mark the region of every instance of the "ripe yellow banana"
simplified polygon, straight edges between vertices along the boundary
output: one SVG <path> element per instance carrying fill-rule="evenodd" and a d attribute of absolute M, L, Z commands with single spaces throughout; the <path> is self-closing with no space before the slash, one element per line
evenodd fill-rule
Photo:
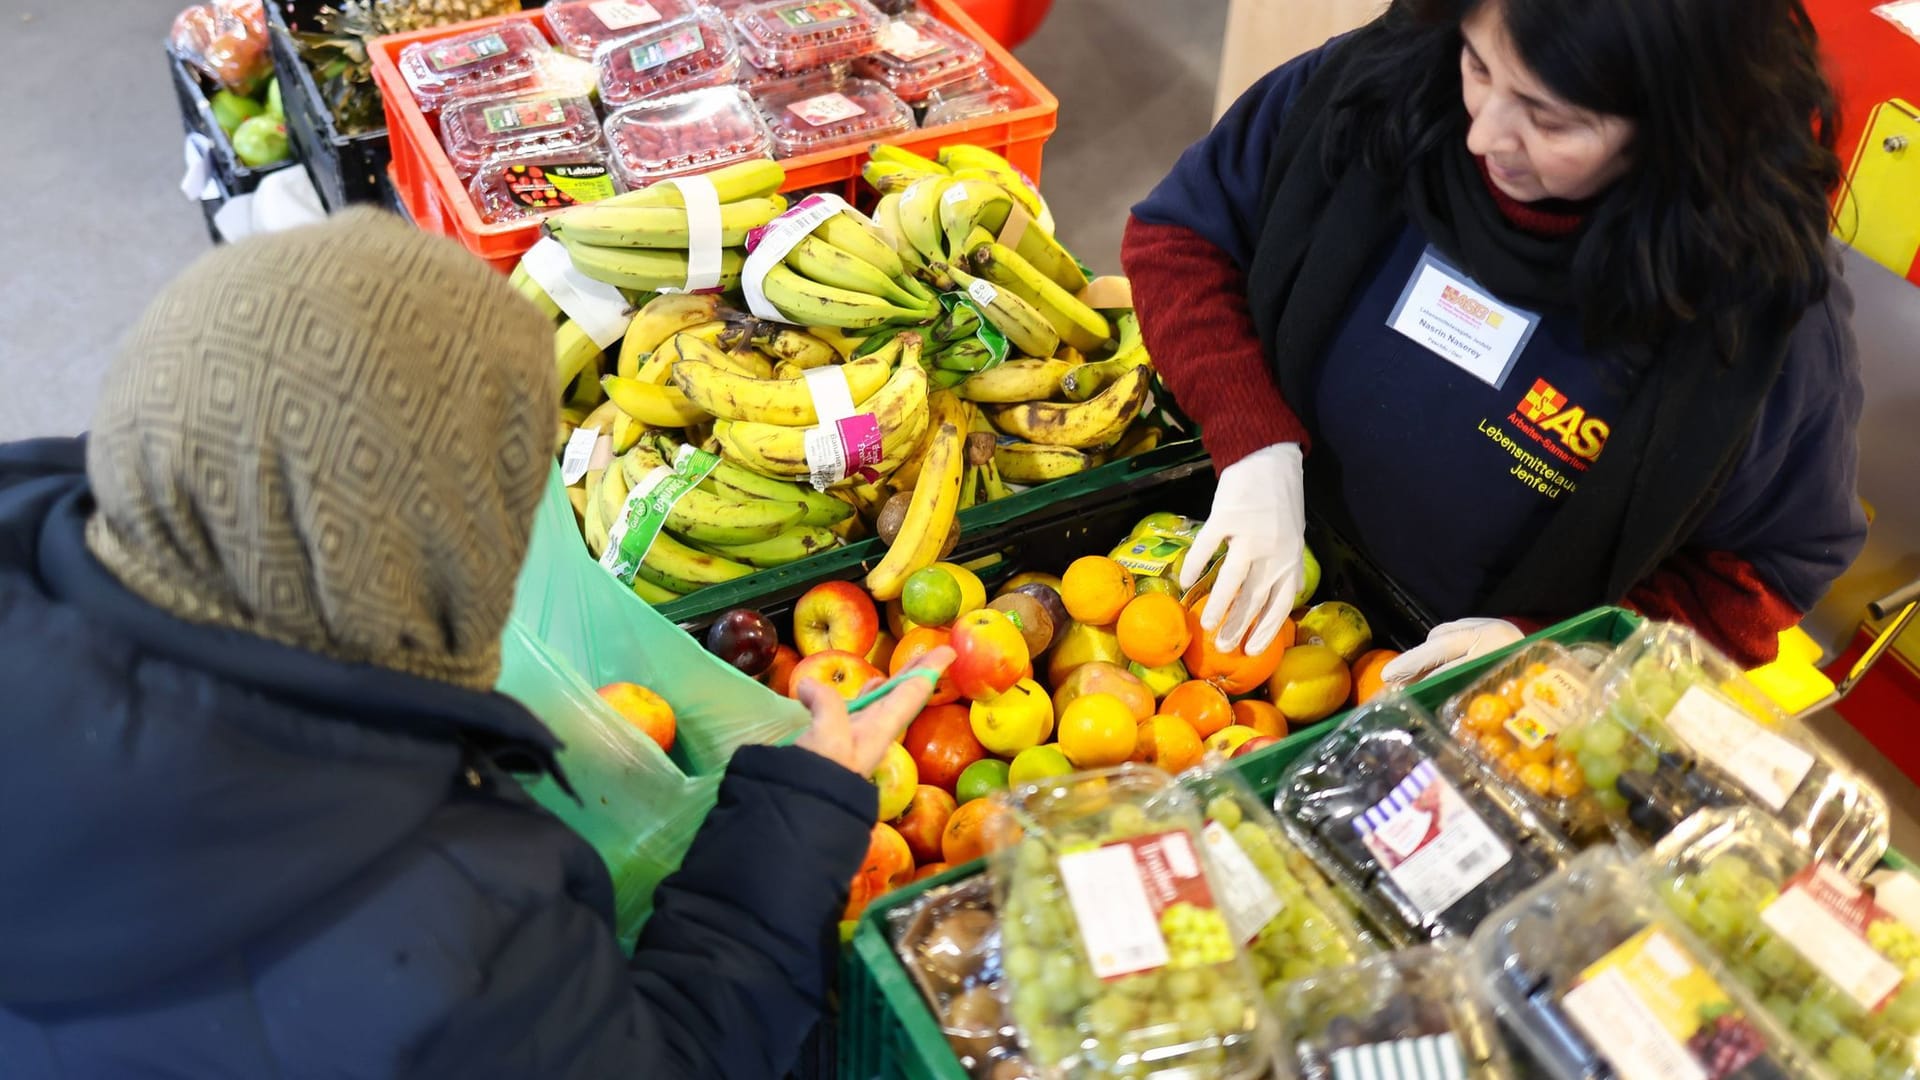
<path fill-rule="evenodd" d="M 1035 228 L 1028 228 L 1017 238 L 1017 242 L 1011 245 L 1015 251 L 1035 268 L 1067 292 L 1076 295 L 1087 286 L 1089 279 L 1077 260 L 1050 232 Z"/>
<path fill-rule="evenodd" d="M 928 174 L 912 167 L 898 163 L 869 160 L 862 168 L 862 178 L 877 192 L 883 195 L 897 193 Z"/>
<path fill-rule="evenodd" d="M 587 498 L 588 494 L 584 486 L 577 485 L 566 489 L 568 499 L 576 519 L 576 525 L 582 524 L 587 507 Z"/>
<path fill-rule="evenodd" d="M 610 446 L 614 455 L 622 454 L 633 448 L 647 429 L 646 425 L 619 410 L 615 406 L 616 414 L 613 421 Z"/>
<path fill-rule="evenodd" d="M 1068 373 L 1062 383 L 1061 396 L 1070 401 L 1086 401 L 1100 393 L 1126 372 L 1136 367 L 1149 365 L 1151 361 L 1144 344 L 1136 315 L 1130 311 L 1119 315 L 1114 322 L 1118 343 L 1112 356 L 1105 360 L 1085 364 Z"/>
<path fill-rule="evenodd" d="M 630 486 L 622 469 L 616 466 L 609 466 L 593 496 L 599 505 L 599 518 L 609 529 L 620 520 L 620 515 L 625 505 Z"/>
<path fill-rule="evenodd" d="M 999 407 L 990 412 L 990 420 L 1000 431 L 1028 442 L 1085 449 L 1103 448 L 1118 441 L 1145 404 L 1151 379 L 1151 369 L 1140 367 L 1127 372 L 1099 395 L 1087 402 L 1068 404 L 1037 402 Z"/>
<path fill-rule="evenodd" d="M 999 181 L 1009 194 L 1014 196 L 1037 222 L 1045 216 L 1044 202 L 1036 191 L 1030 187 L 1023 173 L 1002 156 L 985 148 L 968 144 L 960 144 L 943 148 L 938 155 L 939 161 L 957 176 L 976 171 Z"/>
<path fill-rule="evenodd" d="M 601 508 L 600 493 L 607 472 L 618 470 L 604 468 L 590 470 L 584 479 L 583 487 L 585 503 L 582 513 L 582 529 L 583 539 L 591 555 L 597 559 L 604 551 L 609 539 L 609 524 Z"/>
<path fill-rule="evenodd" d="M 929 397 L 929 432 L 937 430 L 942 423 L 952 423 L 964 432 L 975 430 L 974 425 L 978 418 L 978 407 L 963 400 L 951 389 L 934 390 Z M 930 439 L 923 439 L 888 479 L 900 490 L 910 490 L 915 486 L 930 445 Z"/>
<path fill-rule="evenodd" d="M 869 146 L 869 156 L 871 160 L 900 165 L 925 174 L 945 175 L 949 172 L 948 168 L 938 161 L 894 145 L 875 142 Z"/>
<path fill-rule="evenodd" d="M 955 392 L 965 400 L 979 403 L 1002 404 L 1049 400 L 1056 396 L 1064 379 L 1076 366 L 1062 360 L 1027 358 L 1007 361 L 997 366 L 969 376 L 955 387 Z"/>
<path fill-rule="evenodd" d="M 636 572 L 637 576 L 647 579 L 651 584 L 676 593 L 689 594 L 707 586 L 739 579 L 755 572 L 751 566 L 691 548 L 663 530 L 655 539 Z"/>
<path fill-rule="evenodd" d="M 1043 275 L 1015 252 L 997 243 L 973 250 L 970 262 L 973 272 L 1005 290 L 1015 293 L 1044 315 L 1063 341 L 1084 353 L 1093 352 L 1107 345 L 1112 337 L 1111 326 L 1105 317 Z"/>
<path fill-rule="evenodd" d="M 535 304 L 550 321 L 556 321 L 564 316 L 557 303 L 551 297 L 531 276 L 526 270 L 523 263 L 516 263 L 508 281 L 513 287 L 531 302 Z"/>
<path fill-rule="evenodd" d="M 683 594 L 658 586 L 636 573 L 632 587 L 636 595 L 650 604 L 657 606 L 664 605 L 683 598 Z"/>
<path fill-rule="evenodd" d="M 684 287 L 687 279 L 687 252 L 674 250 L 610 247 L 582 243 L 561 233 L 558 237 L 568 250 L 576 269 L 591 278 L 622 288 L 653 292 Z M 724 290 L 737 289 L 744 260 L 744 253 L 738 248 L 725 248 L 722 254 L 722 272 L 719 287 Z"/>
<path fill-rule="evenodd" d="M 924 302 L 869 262 L 833 245 L 817 235 L 802 237 L 785 258 L 786 265 L 804 277 L 820 284 L 886 300 L 907 309 L 924 310 Z"/>
<path fill-rule="evenodd" d="M 791 364 L 802 371 L 839 361 L 842 357 L 829 343 L 804 329 L 784 325 L 765 320 L 753 320 L 742 325 L 747 339 L 779 364 Z"/>
<path fill-rule="evenodd" d="M 827 326 L 848 329 L 873 328 L 893 320 L 915 321 L 925 316 L 923 310 L 901 308 L 880 297 L 823 284 L 804 277 L 783 264 L 771 267 L 762 285 L 766 297 L 785 317 L 811 327 Z"/>
<path fill-rule="evenodd" d="M 737 562 L 763 569 L 786 565 L 822 551 L 839 546 L 839 538 L 827 527 L 810 525 L 797 525 L 768 540 L 755 543 L 732 545 L 707 544 L 702 545 L 714 553 Z M 852 508 L 846 507 L 850 517 Z"/>
<path fill-rule="evenodd" d="M 1150 425 L 1140 425 L 1131 430 L 1112 450 L 1110 456 L 1116 460 L 1147 452 L 1159 446 L 1166 433 L 1161 427 Z"/>
<path fill-rule="evenodd" d="M 715 320 L 719 309 L 719 297 L 714 294 L 661 294 L 641 307 L 634 315 L 622 340 L 616 373 L 624 377 L 637 377 L 642 361 L 672 335 Z"/>
<path fill-rule="evenodd" d="M 910 454 L 926 431 L 929 411 L 927 378 L 916 357 L 909 361 L 904 359 L 885 385 L 863 404 L 862 411 L 872 414 L 882 433 L 883 461 L 874 469 L 883 476 L 891 472 Z M 714 424 L 714 433 L 727 459 L 768 477 L 805 478 L 811 474 L 805 455 L 805 428 L 752 422 L 719 420 Z"/>
<path fill-rule="evenodd" d="M 1003 228 L 1014 205 L 1013 201 L 997 183 L 972 179 L 954 181 L 942 195 L 939 206 L 940 220 L 950 259 L 957 261 L 968 237 L 978 228 L 995 235 Z"/>
<path fill-rule="evenodd" d="M 900 258 L 905 269 L 910 273 L 922 273 L 927 271 L 926 260 L 906 237 L 899 213 L 902 194 L 890 193 L 882 196 L 875 209 L 873 217 L 882 235 Z"/>
<path fill-rule="evenodd" d="M 766 476 L 723 459 L 702 484 L 703 489 L 735 502 L 767 501 L 777 503 L 797 503 L 802 508 L 796 526 L 833 526 L 853 515 L 853 508 L 844 501 L 817 491 L 806 485 Z M 677 441 L 661 441 L 662 453 L 678 453 Z"/>
<path fill-rule="evenodd" d="M 682 428 L 709 421 L 710 415 L 691 402 L 675 387 L 650 384 L 639 380 L 608 376 L 602 380 L 608 396 L 626 413 L 647 426 L 659 428 Z"/>
<path fill-rule="evenodd" d="M 687 211 L 680 207 L 618 206 L 590 203 L 564 210 L 548 219 L 546 227 L 555 235 L 581 243 L 611 247 L 687 250 L 691 243 Z M 785 199 L 776 195 L 723 204 L 720 208 L 721 245 L 739 246 L 750 231 L 764 226 L 787 209 Z"/>
<path fill-rule="evenodd" d="M 1059 335 L 1047 317 L 1015 293 L 974 277 L 956 266 L 948 270 L 957 285 L 966 290 L 987 320 L 1003 333 L 1011 344 L 1023 354 L 1030 357 L 1052 357 L 1060 346 Z"/>
<path fill-rule="evenodd" d="M 888 601 L 899 597 L 909 575 L 938 561 L 942 546 L 956 523 L 964 461 L 963 448 L 964 433 L 952 423 L 943 423 L 933 432 L 925 463 L 911 497 L 908 509 L 891 547 L 866 578 L 867 589 L 877 600 Z"/>
<path fill-rule="evenodd" d="M 611 435 L 616 419 L 624 415 L 609 398 L 595 407 L 578 423 L 578 427 L 597 429 L 601 433 Z"/>
<path fill-rule="evenodd" d="M 908 273 L 902 259 L 876 225 L 870 225 L 845 211 L 829 218 L 814 231 L 814 236 L 871 265 L 890 280 L 903 278 Z"/>
<path fill-rule="evenodd" d="M 775 195 L 785 183 L 786 175 L 783 167 L 770 159 L 756 159 L 725 166 L 703 174 L 713 185 L 723 205 L 752 198 Z M 595 205 L 610 206 L 684 206 L 684 198 L 678 187 L 670 184 L 656 183 L 644 188 L 601 200 Z"/>
<path fill-rule="evenodd" d="M 940 214 L 941 198 L 956 181 L 944 176 L 928 176 L 919 180 L 902 192 L 896 208 L 902 237 L 912 246 L 929 271 L 937 273 L 948 261 Z"/>
<path fill-rule="evenodd" d="M 994 464 L 1000 477 L 1007 481 L 1028 485 L 1044 483 L 1084 471 L 1091 465 L 1088 456 L 1075 448 L 1020 442 L 998 446 L 994 453 Z"/>
<path fill-rule="evenodd" d="M 690 358 L 675 364 L 672 380 L 691 402 L 717 418 L 804 427 L 820 423 L 806 377 L 785 380 L 751 379 Z M 857 407 L 873 396 L 889 379 L 890 365 L 886 357 L 876 354 L 841 365 L 853 402 Z"/>
<path fill-rule="evenodd" d="M 805 510 L 797 500 L 741 502 L 726 499 L 701 488 L 695 488 L 684 493 L 668 512 L 666 528 L 692 541 L 721 544 L 743 544 L 770 540 L 798 522 Z M 628 483 L 636 486 L 652 471 L 666 466 L 665 460 L 651 446 L 638 446 L 621 459 L 622 471 Z"/>
<path fill-rule="evenodd" d="M 586 367 L 600 358 L 601 350 L 580 326 L 570 319 L 561 323 L 555 330 L 555 352 L 556 396 L 563 395 Z"/>

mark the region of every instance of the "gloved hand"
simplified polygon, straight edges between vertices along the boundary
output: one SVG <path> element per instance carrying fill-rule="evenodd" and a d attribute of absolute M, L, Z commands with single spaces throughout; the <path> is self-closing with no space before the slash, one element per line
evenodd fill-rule
<path fill-rule="evenodd" d="M 1424 643 L 1408 651 L 1387 664 L 1381 671 L 1382 681 L 1389 686 L 1403 687 L 1520 641 L 1526 636 L 1519 628 L 1504 620 L 1491 618 L 1468 618 L 1435 626 Z"/>
<path fill-rule="evenodd" d="M 1272 643 L 1291 611 L 1304 578 L 1304 497 L 1303 454 L 1298 444 L 1284 443 L 1266 447 L 1222 470 L 1208 521 L 1198 534 L 1185 561 L 1180 583 L 1184 592 L 1200 579 L 1218 547 L 1228 548 L 1200 621 L 1204 630 L 1214 633 L 1218 649 L 1231 652 L 1245 639 L 1248 653 L 1258 655 Z"/>

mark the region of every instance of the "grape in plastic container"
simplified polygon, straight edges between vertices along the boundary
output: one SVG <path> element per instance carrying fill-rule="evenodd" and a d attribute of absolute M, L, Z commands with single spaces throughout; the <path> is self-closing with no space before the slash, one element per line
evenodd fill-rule
<path fill-rule="evenodd" d="M 740 7 L 731 14 L 740 49 L 749 63 L 760 69 L 795 72 L 868 55 L 876 50 L 887 18 L 865 0 L 772 0 Z"/>
<path fill-rule="evenodd" d="M 1234 936 L 1248 949 L 1256 974 L 1268 994 L 1285 981 L 1348 964 L 1377 950 L 1376 939 L 1359 925 L 1354 909 L 1328 882 L 1319 867 L 1290 841 L 1271 811 L 1237 773 L 1216 757 L 1179 775 L 1179 783 L 1204 809 L 1202 837 Z"/>
<path fill-rule="evenodd" d="M 592 60 L 598 48 L 607 43 L 642 33 L 663 23 L 693 15 L 700 5 L 691 0 L 569 0 L 565 3 L 549 4 L 545 9 L 548 31 L 564 52 L 583 60 Z"/>
<path fill-rule="evenodd" d="M 880 33 L 878 50 L 853 62 L 857 74 L 885 84 L 908 104 L 918 104 L 939 88 L 982 75 L 986 69 L 985 49 L 957 29 L 926 15 L 914 13 L 889 21 Z"/>
<path fill-rule="evenodd" d="M 764 119 L 746 94 L 735 87 L 716 87 L 639 102 L 613 113 L 605 122 L 604 130 L 616 172 L 626 187 L 636 189 L 666 178 L 705 172 L 739 161 L 772 157 L 772 141 Z"/>
<path fill-rule="evenodd" d="M 992 874 L 1002 923 L 1004 990 L 1029 1060 L 1053 1077 L 1129 1076 L 1190 1080 L 1250 1080 L 1265 1073 L 1271 1062 L 1271 1031 L 1260 1005 L 1261 992 L 1245 953 L 1235 943 L 1202 850 L 1200 807 L 1163 772 L 1150 766 L 1127 765 L 1054 779 L 996 795 L 1021 831 L 1020 839 L 993 852 Z"/>
<path fill-rule="evenodd" d="M 655 96 L 732 83 L 741 70 L 741 60 L 724 18 L 717 13 L 704 11 L 636 35 L 602 45 L 594 57 L 602 102 L 611 110 Z"/>
<path fill-rule="evenodd" d="M 1021 1062 L 1016 1029 L 1001 993 L 1001 934 L 989 880 L 982 874 L 925 893 L 908 906 L 892 909 L 886 916 L 896 952 L 921 991 L 961 1064 L 974 1076 L 1018 1073 Z"/>
<path fill-rule="evenodd" d="M 1422 706 L 1395 692 L 1364 705 L 1286 770 L 1278 785 L 1275 808 L 1287 832 L 1395 943 L 1403 945 L 1470 933 L 1491 910 L 1561 868 L 1572 852 L 1556 826 L 1484 764 L 1461 749 Z"/>
<path fill-rule="evenodd" d="M 1649 622 L 1628 638 L 1596 676 L 1594 701 L 1586 723 L 1560 737 L 1573 749 L 1596 799 L 1622 841 L 1641 846 L 1658 840 L 1692 812 L 1707 807 L 1752 803 L 1781 820 L 1800 843 L 1857 878 L 1865 875 L 1887 851 L 1890 829 L 1885 799 L 1868 781 L 1843 765 L 1825 744 L 1781 712 L 1731 661 L 1687 627 Z"/>
<path fill-rule="evenodd" d="M 540 84 L 542 58 L 553 49 L 536 24 L 523 20 L 509 20 L 479 29 L 403 47 L 396 63 L 423 112 L 433 114 L 455 98 L 477 96 L 503 96 L 533 89 Z"/>
<path fill-rule="evenodd" d="M 1581 725 L 1587 714 L 1594 671 L 1557 642 L 1542 642 L 1527 648 L 1485 673 L 1443 705 L 1438 717 L 1463 747 L 1487 764 L 1556 819 L 1569 837 L 1584 845 L 1611 836 L 1604 813 L 1589 795 L 1586 779 L 1572 748 L 1562 742 L 1560 735 Z"/>
<path fill-rule="evenodd" d="M 600 121 L 590 99 L 543 93 L 537 96 L 460 99 L 449 104 L 441 113 L 441 138 L 450 160 L 463 180 L 470 178 L 491 158 L 506 155 L 576 150 L 604 145 Z"/>
<path fill-rule="evenodd" d="M 914 130 L 913 111 L 883 84 L 853 77 L 832 85 L 806 84 L 763 91 L 756 100 L 767 119 L 776 158 L 785 158 L 852 145 L 859 145 Z"/>
<path fill-rule="evenodd" d="M 1422 1062 L 1435 1071 L 1418 1071 L 1412 1075 L 1458 1076 L 1473 1080 L 1505 1080 L 1516 1075 L 1502 1045 L 1496 1019 L 1477 982 L 1469 975 L 1462 944 L 1448 942 L 1373 956 L 1281 985 L 1269 998 L 1280 1025 L 1280 1079 L 1285 1080 L 1333 1080 L 1355 1076 L 1394 1077 L 1405 1075 L 1403 1061 Z"/>
<path fill-rule="evenodd" d="M 1826 1073 L 1659 900 L 1647 879 L 1613 846 L 1584 852 L 1567 868 L 1495 913 L 1472 937 L 1472 966 L 1501 1017 L 1551 1080 L 1654 1077 L 1704 1077 L 1721 1080 L 1826 1080 Z"/>
<path fill-rule="evenodd" d="M 469 184 L 469 193 L 487 223 L 518 220 L 610 197 L 619 191 L 604 146 L 597 141 L 593 145 L 555 150 L 547 149 L 493 156 L 481 166 Z"/>
<path fill-rule="evenodd" d="M 1887 1080 L 1920 1079 L 1920 933 L 1876 904 L 1873 891 L 1812 858 L 1778 822 L 1753 808 L 1703 811 L 1689 818 L 1641 859 L 1670 909 L 1713 950 L 1780 1025 L 1787 1028 L 1836 1075 Z"/>

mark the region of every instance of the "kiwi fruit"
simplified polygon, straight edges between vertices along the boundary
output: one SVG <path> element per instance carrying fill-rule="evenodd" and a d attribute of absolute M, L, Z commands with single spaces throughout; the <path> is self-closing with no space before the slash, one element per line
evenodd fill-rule
<path fill-rule="evenodd" d="M 892 545 L 906 516 L 911 500 L 911 492 L 900 492 L 889 497 L 880 510 L 875 526 L 876 531 L 884 544 Z"/>

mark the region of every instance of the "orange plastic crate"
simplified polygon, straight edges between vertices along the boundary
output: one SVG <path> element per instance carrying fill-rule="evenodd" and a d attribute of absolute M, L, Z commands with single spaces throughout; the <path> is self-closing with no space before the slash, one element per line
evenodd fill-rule
<path fill-rule="evenodd" d="M 419 228 L 451 237 L 505 273 L 541 235 L 538 218 L 487 224 L 460 181 L 433 128 L 416 103 L 396 63 L 402 49 L 415 42 L 432 41 L 493 23 L 516 19 L 531 20 L 545 32 L 544 12 L 537 9 L 479 21 L 378 38 L 370 46 L 373 75 L 383 95 L 393 153 L 389 173 L 396 196 Z M 973 144 L 997 151 L 1038 183 L 1044 144 L 1057 127 L 1058 99 L 970 17 L 955 0 L 922 0 L 922 9 L 980 42 L 997 82 L 1011 89 L 1022 102 L 1009 113 L 909 132 L 893 142 L 928 157 L 947 145 Z M 833 188 L 851 201 L 863 193 L 859 174 L 868 156 L 864 146 L 852 146 L 782 160 L 787 176 L 785 190 Z"/>

